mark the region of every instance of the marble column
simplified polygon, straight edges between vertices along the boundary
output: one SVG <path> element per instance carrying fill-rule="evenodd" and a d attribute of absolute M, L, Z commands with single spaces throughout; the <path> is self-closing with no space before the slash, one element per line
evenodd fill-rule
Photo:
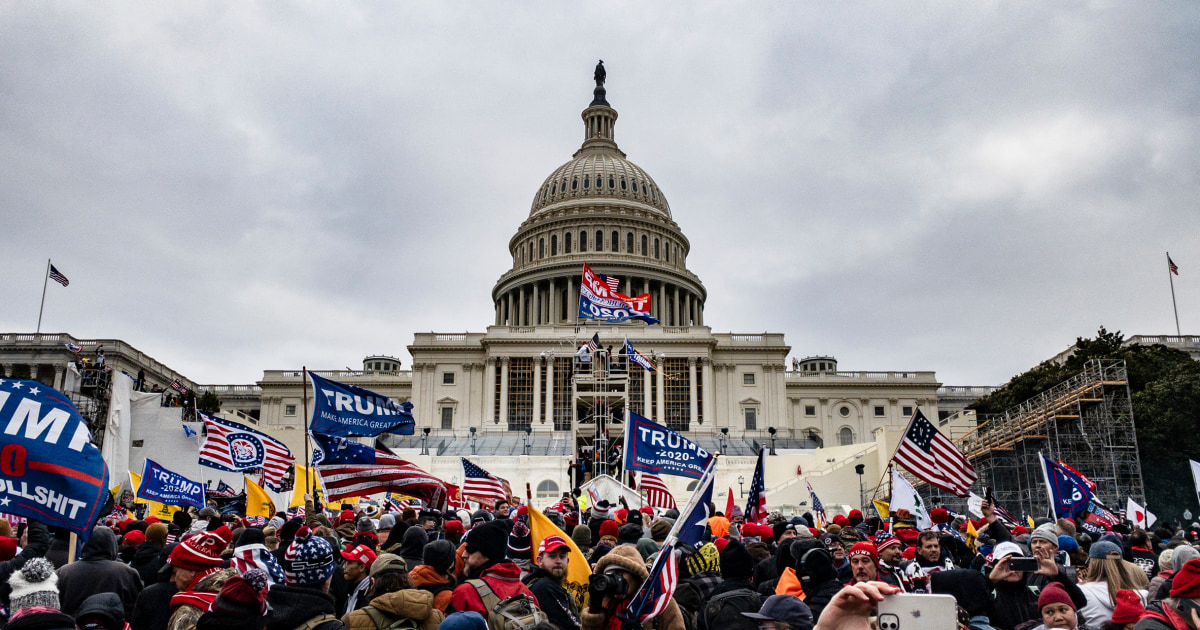
<path fill-rule="evenodd" d="M 556 284 L 556 280 L 552 278 L 549 282 L 549 296 L 548 305 L 549 311 L 548 324 L 557 324 L 560 310 L 559 305 L 559 298 Z"/>
<path fill-rule="evenodd" d="M 532 426 L 537 427 L 541 422 L 542 417 L 541 408 L 542 403 L 541 386 L 541 376 L 543 359 L 540 357 L 534 357 L 533 382 L 533 395 Z"/>
<path fill-rule="evenodd" d="M 542 316 L 542 306 L 540 298 L 540 288 L 538 283 L 534 282 L 531 286 L 532 293 L 531 298 L 531 311 L 533 314 L 530 319 L 530 324 L 535 326 L 543 323 Z"/>
<path fill-rule="evenodd" d="M 678 326 L 682 326 L 682 314 L 679 289 L 678 285 L 673 287 L 672 306 L 672 315 L 673 325 Z"/>
<path fill-rule="evenodd" d="M 690 292 L 686 292 L 684 298 L 684 314 L 681 325 L 686 326 L 691 326 L 694 320 L 692 314 L 692 298 Z"/>
<path fill-rule="evenodd" d="M 521 285 L 519 289 L 519 305 L 517 311 L 516 326 L 528 326 L 526 311 L 525 296 L 525 286 Z"/>
<path fill-rule="evenodd" d="M 547 419 L 551 424 L 553 430 L 554 416 L 554 386 L 555 382 L 554 373 L 554 368 L 556 359 L 552 355 L 547 358 L 546 381 L 545 413 Z"/>
<path fill-rule="evenodd" d="M 657 318 L 661 321 L 662 325 L 666 326 L 670 325 L 668 314 L 669 312 L 669 308 L 666 302 L 667 298 L 667 291 L 665 283 L 659 283 L 659 305 Z"/>
<path fill-rule="evenodd" d="M 482 427 L 488 422 L 493 420 L 495 412 L 495 371 L 496 359 L 490 357 L 486 359 L 484 371 L 484 382 L 481 388 L 484 398 L 481 408 L 484 414 L 480 419 L 478 426 Z"/>
<path fill-rule="evenodd" d="M 508 420 L 508 410 L 507 406 L 508 402 L 509 357 L 500 357 L 501 364 L 500 397 L 500 422 L 507 424 Z"/>
<path fill-rule="evenodd" d="M 662 374 L 659 374 L 657 380 L 656 395 L 657 397 L 658 417 L 656 421 L 661 424 L 666 425 L 665 402 L 665 379 Z M 661 366 L 665 374 L 665 360 Z"/>
<path fill-rule="evenodd" d="M 701 378 L 704 389 L 703 396 L 701 400 L 703 407 L 703 416 L 709 422 L 711 426 L 715 425 L 713 414 L 713 402 L 715 395 L 715 388 L 713 383 L 712 368 L 712 361 L 703 357 L 701 367 Z"/>
<path fill-rule="evenodd" d="M 514 297 L 511 288 L 507 293 L 507 314 L 505 325 L 510 326 L 514 326 L 515 324 L 513 307 L 514 303 Z"/>
<path fill-rule="evenodd" d="M 697 359 L 689 356 L 688 361 L 689 389 L 689 410 L 690 418 L 689 423 L 689 428 L 694 428 L 698 423 L 698 397 L 696 375 L 696 363 Z"/>

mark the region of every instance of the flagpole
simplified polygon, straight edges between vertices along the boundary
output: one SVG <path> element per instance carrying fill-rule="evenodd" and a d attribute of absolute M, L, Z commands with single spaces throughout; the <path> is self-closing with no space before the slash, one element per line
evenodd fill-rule
<path fill-rule="evenodd" d="M 51 263 L 51 259 L 48 258 L 47 263 L 47 267 L 44 276 L 44 283 L 38 320 L 36 334 L 40 334 L 40 326 L 44 309 L 44 302 L 46 294 Z M 1173 293 L 1173 283 L 1172 285 L 1172 295 Z"/>
<path fill-rule="evenodd" d="M 721 454 L 713 454 L 713 458 L 698 483 L 696 489 L 683 510 L 680 513 L 681 517 L 677 519 L 665 539 L 663 546 L 664 548 L 675 541 L 676 535 L 683 524 L 684 518 L 693 508 L 707 482 L 715 473 L 715 466 Z"/>
<path fill-rule="evenodd" d="M 302 394 L 303 416 L 305 423 L 305 432 L 304 440 L 305 456 L 304 465 L 307 467 L 311 465 L 311 460 L 309 454 L 309 439 L 308 432 L 311 421 L 308 414 L 307 396 L 308 376 L 306 366 L 302 366 Z M 308 483 L 309 487 L 307 489 L 314 498 L 314 508 L 315 506 L 315 494 L 312 490 L 311 483 Z M 306 483 L 312 481 L 306 478 Z"/>
<path fill-rule="evenodd" d="M 1049 479 L 1047 471 L 1047 462 L 1041 451 L 1038 451 L 1039 461 L 1048 494 L 1048 498 L 1051 510 L 1054 514 L 1054 518 L 1057 518 L 1057 513 L 1053 491 Z"/>
<path fill-rule="evenodd" d="M 1169 256 L 1169 252 L 1167 252 L 1168 262 L 1168 275 L 1170 283 L 1173 307 L 1175 320 L 1177 331 L 1177 336 L 1181 336 L 1176 300 L 1173 282 L 1173 273 L 1171 269 L 1171 261 Z M 39 317 L 39 323 L 40 321 L 40 315 Z"/>
<path fill-rule="evenodd" d="M 908 424 L 906 424 L 905 429 L 893 452 L 892 456 L 888 459 L 888 464 L 875 489 L 872 496 L 872 501 L 874 501 L 878 493 L 879 486 L 881 485 L 885 477 L 892 468 L 892 462 L 896 453 L 903 442 L 904 438 L 907 434 L 908 430 L 915 419 L 916 413 L 920 411 L 918 406 L 917 406 Z"/>

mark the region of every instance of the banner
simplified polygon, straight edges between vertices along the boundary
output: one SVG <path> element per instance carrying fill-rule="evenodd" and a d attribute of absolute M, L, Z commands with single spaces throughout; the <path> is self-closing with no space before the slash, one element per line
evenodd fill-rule
<path fill-rule="evenodd" d="M 668 428 L 628 411 L 624 444 L 626 470 L 672 475 L 700 479 L 714 456 L 693 442 Z"/>
<path fill-rule="evenodd" d="M 316 469 L 315 468 L 303 466 L 297 463 L 294 467 L 295 472 L 293 493 L 288 507 L 292 508 L 305 506 L 304 494 L 310 493 L 315 481 L 318 486 L 316 490 L 317 494 L 322 494 Z"/>
<path fill-rule="evenodd" d="M 182 509 L 178 506 L 174 505 L 167 505 L 158 502 L 146 500 L 138 497 L 138 491 L 141 485 L 142 475 L 128 470 L 131 485 L 131 489 L 134 495 L 134 503 L 147 505 L 148 509 L 146 517 L 152 516 L 156 517 L 165 522 L 171 522 L 174 513 Z"/>
<path fill-rule="evenodd" d="M 1119 523 L 1118 517 L 1097 500 L 1092 499 L 1084 510 L 1076 515 L 1076 522 L 1079 528 L 1096 538 L 1110 531 L 1112 527 Z"/>
<path fill-rule="evenodd" d="M 227 496 L 208 494 L 208 500 L 222 516 L 230 514 L 234 514 L 240 516 L 246 514 L 247 504 L 247 496 L 244 494 L 239 494 Z"/>
<path fill-rule="evenodd" d="M 1086 508 L 1093 495 L 1088 487 L 1087 482 L 1070 468 L 1054 460 L 1047 458 L 1039 453 L 1043 472 L 1050 500 L 1056 518 L 1073 518 L 1074 514 Z"/>
<path fill-rule="evenodd" d="M 921 497 L 914 488 L 903 476 L 899 471 L 893 468 L 892 475 L 892 492 L 889 504 L 890 511 L 894 514 L 901 509 L 907 509 L 915 518 L 918 531 L 932 528 L 932 522 Z"/>
<path fill-rule="evenodd" d="M 142 482 L 138 490 L 137 497 L 144 499 L 170 505 L 185 506 L 191 506 L 200 509 L 205 508 L 204 497 L 205 486 L 167 469 L 148 458 L 145 461 L 141 478 Z"/>
<path fill-rule="evenodd" d="M 71 530 L 84 540 L 90 535 L 93 524 L 101 517 L 109 490 L 109 473 L 101 453 L 93 444 L 86 424 L 70 401 L 57 390 L 32 380 L 0 379 L 0 423 L 4 428 L 0 436 L 0 505 L 5 512 Z"/>
<path fill-rule="evenodd" d="M 320 377 L 312 372 L 308 372 L 315 391 L 313 415 L 310 426 L 312 432 L 321 434 L 343 436 L 374 436 L 387 432 L 403 435 L 412 435 L 415 430 L 415 421 L 411 414 L 412 402 L 396 403 L 385 396 L 356 386 L 340 383 Z"/>
<path fill-rule="evenodd" d="M 578 317 L 612 323 L 617 323 L 635 319 L 641 320 L 649 324 L 656 324 L 660 321 L 650 316 L 651 294 L 648 293 L 633 297 L 624 295 L 612 290 L 605 280 L 596 274 L 585 263 L 580 288 Z"/>
<path fill-rule="evenodd" d="M 1194 489 L 1196 494 L 1196 498 L 1200 501 L 1200 462 L 1189 459 L 1189 465 L 1192 473 L 1194 484 Z"/>
<path fill-rule="evenodd" d="M 572 539 L 551 522 L 542 512 L 530 504 L 528 510 L 531 548 L 534 562 L 538 561 L 537 552 L 543 539 L 551 535 L 557 535 L 563 538 L 569 548 L 567 572 L 560 583 L 575 600 L 581 610 L 588 606 L 588 587 L 591 570 L 587 559 Z"/>
<path fill-rule="evenodd" d="M 279 491 L 282 477 L 294 459 L 287 446 L 262 432 L 234 422 L 197 412 L 197 416 L 202 420 L 206 431 L 206 436 L 200 447 L 198 463 L 203 466 L 233 472 L 262 469 L 265 484 L 273 490 Z"/>
<path fill-rule="evenodd" d="M 273 501 L 263 488 L 249 478 L 244 479 L 246 490 L 246 511 L 245 515 L 251 517 L 255 516 L 269 518 L 275 516 L 276 510 Z"/>

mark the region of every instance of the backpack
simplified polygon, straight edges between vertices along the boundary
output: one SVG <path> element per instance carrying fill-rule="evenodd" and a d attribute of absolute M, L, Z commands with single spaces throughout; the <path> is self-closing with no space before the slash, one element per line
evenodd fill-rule
<path fill-rule="evenodd" d="M 472 579 L 467 582 L 473 587 L 480 598 L 487 613 L 487 623 L 489 630 L 524 630 L 548 619 L 547 615 L 541 611 L 533 599 L 526 594 L 519 594 L 502 601 L 485 581 L 481 579 Z"/>
<path fill-rule="evenodd" d="M 696 626 L 698 630 L 757 630 L 758 624 L 757 620 L 743 616 L 741 612 L 759 612 L 763 602 L 762 596 L 755 591 L 745 588 L 740 588 L 711 597 L 703 606 L 699 612 Z"/>
<path fill-rule="evenodd" d="M 374 624 L 377 630 L 415 630 L 419 627 L 416 621 L 406 617 L 397 618 L 395 621 L 390 621 L 391 616 L 372 606 L 369 605 L 359 610 L 367 614 Z"/>

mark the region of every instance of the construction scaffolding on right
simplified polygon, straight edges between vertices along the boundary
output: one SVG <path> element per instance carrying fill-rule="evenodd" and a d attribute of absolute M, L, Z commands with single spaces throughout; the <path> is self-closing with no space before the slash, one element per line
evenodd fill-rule
<path fill-rule="evenodd" d="M 1145 500 L 1125 360 L 1096 359 L 1086 362 L 1083 372 L 1001 414 L 983 419 L 974 431 L 961 438 L 959 445 L 979 474 L 979 483 L 992 486 L 997 502 L 1016 516 L 1022 513 L 1036 517 L 1048 514 L 1049 500 L 1038 454 L 1061 461 L 1077 470 L 1094 482 L 1096 497 L 1115 512 L 1129 496 L 1144 506 Z"/>

